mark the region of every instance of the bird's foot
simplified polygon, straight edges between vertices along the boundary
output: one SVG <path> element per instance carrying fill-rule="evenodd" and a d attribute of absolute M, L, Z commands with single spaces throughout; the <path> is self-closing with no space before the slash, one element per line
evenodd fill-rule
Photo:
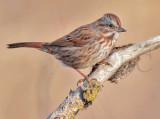
<path fill-rule="evenodd" d="M 77 83 L 77 86 L 80 87 L 82 86 L 85 81 L 89 82 L 89 77 L 85 77 L 84 79 L 80 79 Z"/>

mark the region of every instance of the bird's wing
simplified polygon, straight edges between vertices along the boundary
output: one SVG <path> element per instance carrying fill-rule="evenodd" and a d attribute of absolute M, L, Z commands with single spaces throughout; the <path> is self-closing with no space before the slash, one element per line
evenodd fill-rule
<path fill-rule="evenodd" d="M 48 45 L 54 46 L 61 47 L 81 47 L 85 45 L 94 37 L 95 37 L 94 32 L 90 26 L 86 26 L 88 25 L 84 26 L 78 28 L 69 34 L 52 42 Z"/>

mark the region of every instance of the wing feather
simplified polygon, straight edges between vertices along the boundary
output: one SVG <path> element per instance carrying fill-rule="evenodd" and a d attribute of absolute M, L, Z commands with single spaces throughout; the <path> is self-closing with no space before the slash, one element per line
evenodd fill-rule
<path fill-rule="evenodd" d="M 88 43 L 91 39 L 91 38 L 95 36 L 94 33 L 94 32 L 90 26 L 88 25 L 84 25 L 86 26 L 82 26 L 78 28 L 72 32 L 67 35 L 65 35 L 65 36 L 54 41 L 50 43 L 51 46 L 64 47 L 81 47 Z"/>

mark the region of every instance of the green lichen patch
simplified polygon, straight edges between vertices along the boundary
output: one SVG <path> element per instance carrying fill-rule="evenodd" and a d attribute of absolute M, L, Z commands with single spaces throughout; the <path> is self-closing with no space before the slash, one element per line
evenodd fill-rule
<path fill-rule="evenodd" d="M 71 104 L 70 108 L 69 108 L 71 113 L 69 113 L 68 118 L 69 119 L 75 119 L 75 117 L 79 112 L 79 111 L 83 110 L 84 106 L 84 104 L 82 100 L 80 99 L 76 99 L 76 101 Z"/>
<path fill-rule="evenodd" d="M 84 104 L 86 108 L 87 107 L 92 104 L 92 103 L 96 97 L 101 88 L 102 87 L 100 82 L 95 79 L 89 79 L 88 82 L 87 88 L 86 89 L 83 93 Z"/>

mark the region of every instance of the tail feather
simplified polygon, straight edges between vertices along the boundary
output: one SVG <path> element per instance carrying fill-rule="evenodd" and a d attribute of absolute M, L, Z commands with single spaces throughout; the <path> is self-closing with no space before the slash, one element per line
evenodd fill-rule
<path fill-rule="evenodd" d="M 8 48 L 15 48 L 24 47 L 37 48 L 41 48 L 45 45 L 43 44 L 47 44 L 44 42 L 25 42 L 21 43 L 18 43 L 8 44 Z"/>
<path fill-rule="evenodd" d="M 53 48 L 50 44 L 51 43 L 43 42 L 24 42 L 22 43 L 18 43 L 8 44 L 8 47 L 9 49 L 16 48 L 24 47 L 35 48 L 48 53 L 51 54 L 55 54 L 57 52 L 57 48 Z"/>

